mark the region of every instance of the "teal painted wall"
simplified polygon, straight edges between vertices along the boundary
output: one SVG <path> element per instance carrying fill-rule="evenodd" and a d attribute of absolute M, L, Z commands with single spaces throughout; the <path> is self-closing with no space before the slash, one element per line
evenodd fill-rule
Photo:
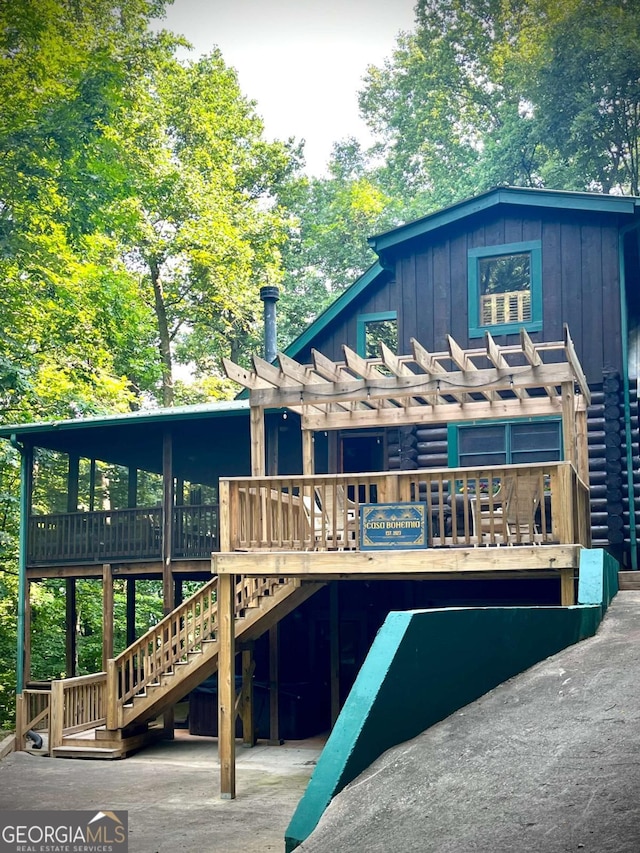
<path fill-rule="evenodd" d="M 617 565 L 604 551 L 593 551 L 581 566 L 579 587 L 586 601 L 575 607 L 458 608 L 390 613 L 374 642 L 318 762 L 307 789 L 296 810 L 285 835 L 286 853 L 294 850 L 312 832 L 331 799 L 387 749 L 413 737 L 511 677 L 572 644 L 595 634 L 604 612 L 617 587 Z"/>

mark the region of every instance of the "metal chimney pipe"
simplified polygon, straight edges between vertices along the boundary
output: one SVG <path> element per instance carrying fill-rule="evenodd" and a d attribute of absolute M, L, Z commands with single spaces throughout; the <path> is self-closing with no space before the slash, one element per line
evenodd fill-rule
<path fill-rule="evenodd" d="M 264 356 L 266 361 L 271 363 L 275 360 L 277 353 L 277 335 L 276 312 L 276 304 L 279 298 L 279 288 L 276 286 L 263 286 L 260 290 L 260 298 L 264 303 Z"/>

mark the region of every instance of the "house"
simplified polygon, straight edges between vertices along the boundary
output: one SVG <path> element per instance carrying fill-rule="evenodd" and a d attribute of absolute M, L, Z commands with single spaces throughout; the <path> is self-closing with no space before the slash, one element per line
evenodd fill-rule
<path fill-rule="evenodd" d="M 46 721 L 54 755 L 86 754 L 87 740 L 77 732 L 97 728 L 96 738 L 116 755 L 138 747 L 149 734 L 149 722 L 160 713 L 170 734 L 172 704 L 219 669 L 223 790 L 233 796 L 232 728 L 239 710 L 247 743 L 255 741 L 256 684 L 263 684 L 267 736 L 276 743 L 283 734 L 283 705 L 291 699 L 286 725 L 294 730 L 300 718 L 322 729 L 334 720 L 370 643 L 388 610 L 456 603 L 572 603 L 577 553 L 582 547 L 607 547 L 625 568 L 637 569 L 638 457 L 637 369 L 640 308 L 640 199 L 504 187 L 493 190 L 371 239 L 378 261 L 272 363 L 256 357 L 251 371 L 227 362 L 227 370 L 250 395 L 231 403 L 0 429 L 22 452 L 21 653 L 18 657 L 20 732 Z M 74 676 L 74 583 L 84 576 L 103 580 L 103 673 L 55 681 L 49 691 L 29 686 L 29 586 L 46 577 L 64 578 L 68 593 L 68 675 Z M 417 546 L 391 550 L 374 535 L 376 518 L 365 541 L 365 519 L 381 505 L 416 507 Z M 142 638 L 134 638 L 135 586 L 139 578 L 162 579 L 166 618 Z M 32 460 L 44 451 L 63 455 L 67 478 L 61 505 L 34 510 L 39 469 Z M 112 588 L 114 577 L 127 578 L 127 649 L 114 658 Z M 109 489 L 110 506 L 101 501 L 101 463 L 119 467 L 121 479 Z M 207 580 L 191 600 L 180 600 L 183 580 Z M 235 651 L 241 652 L 240 697 L 235 702 Z M 389 515 L 402 539 L 402 523 Z"/>

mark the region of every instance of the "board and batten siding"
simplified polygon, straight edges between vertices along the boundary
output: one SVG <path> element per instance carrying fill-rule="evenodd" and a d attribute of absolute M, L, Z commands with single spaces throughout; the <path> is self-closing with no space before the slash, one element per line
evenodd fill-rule
<path fill-rule="evenodd" d="M 478 345 L 480 340 L 468 338 L 467 254 L 469 249 L 538 240 L 542 243 L 543 331 L 531 335 L 536 340 L 561 340 L 563 323 L 567 322 L 589 382 L 600 382 L 604 373 L 621 369 L 618 248 L 618 226 L 615 217 L 591 213 L 535 210 L 535 215 L 501 215 L 496 211 L 473 216 L 459 223 L 405 244 L 395 257 L 400 347 L 401 352 L 409 352 L 411 337 L 417 337 L 429 350 L 438 351 L 446 350 L 446 335 L 451 334 L 462 347 Z M 495 336 L 499 343 L 517 343 L 517 336 Z"/>
<path fill-rule="evenodd" d="M 348 310 L 321 331 L 313 340 L 310 346 L 306 347 L 296 355 L 296 360 L 302 363 L 311 363 L 311 347 L 319 350 L 328 357 L 336 361 L 342 361 L 344 357 L 342 345 L 347 344 L 352 350 L 357 350 L 357 321 L 359 316 L 394 311 L 398 312 L 398 320 L 400 324 L 400 308 L 398 304 L 397 291 L 394 280 L 387 280 L 378 284 L 372 285 L 357 299 L 351 303 Z"/>

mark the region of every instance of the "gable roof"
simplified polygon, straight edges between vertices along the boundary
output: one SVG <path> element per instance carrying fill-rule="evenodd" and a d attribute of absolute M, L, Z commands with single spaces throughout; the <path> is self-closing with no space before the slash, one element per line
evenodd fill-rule
<path fill-rule="evenodd" d="M 460 202 L 411 222 L 370 238 L 369 245 L 379 254 L 385 250 L 414 238 L 423 235 L 476 213 L 501 204 L 543 207 L 557 209 L 590 211 L 632 215 L 640 204 L 640 199 L 628 196 L 617 196 L 594 193 L 511 187 L 499 187 Z"/>
<path fill-rule="evenodd" d="M 522 206 L 531 206 L 570 210 L 580 210 L 630 215 L 640 208 L 640 198 L 625 196 L 617 196 L 583 192 L 511 187 L 498 187 L 368 239 L 368 243 L 381 258 L 384 251 L 449 224 L 459 221 L 476 213 L 503 204 Z M 359 296 L 382 276 L 392 276 L 383 261 L 379 259 L 319 315 L 283 352 L 294 359 L 306 347 Z"/>

